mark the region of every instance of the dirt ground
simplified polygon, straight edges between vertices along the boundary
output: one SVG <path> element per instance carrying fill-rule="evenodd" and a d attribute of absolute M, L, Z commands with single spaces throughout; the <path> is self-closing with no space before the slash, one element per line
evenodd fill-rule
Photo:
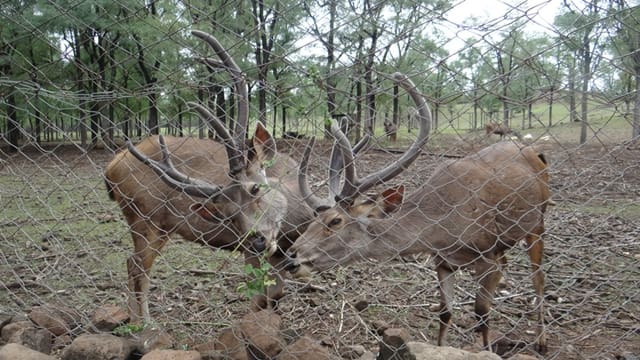
<path fill-rule="evenodd" d="M 545 316 L 549 349 L 545 359 L 615 359 L 626 354 L 640 355 L 640 147 L 594 144 L 579 147 L 550 141 L 537 143 L 551 162 L 553 199 L 557 204 L 546 215 L 545 256 L 546 287 Z M 0 194 L 6 206 L 0 213 L 1 228 L 0 289 L 0 311 L 26 311 L 30 306 L 55 300 L 89 314 L 97 303 L 113 303 L 126 307 L 126 257 L 130 256 L 131 242 L 117 205 L 108 200 L 101 183 L 101 172 L 112 155 L 107 150 L 95 150 L 86 155 L 74 148 L 60 147 L 51 152 L 31 151 L 16 157 L 4 157 L 0 165 Z M 342 268 L 315 277 L 312 287 L 293 280 L 287 282 L 288 293 L 279 304 L 285 327 L 321 340 L 337 352 L 346 346 L 359 344 L 375 351 L 379 338 L 374 329 L 381 323 L 407 329 L 415 340 L 435 342 L 438 327 L 436 278 L 426 255 L 380 263 L 369 262 Z M 205 252 L 197 245 L 176 241 L 168 246 L 154 271 L 151 293 L 152 317 L 186 347 L 205 342 L 248 311 L 248 302 L 236 288 L 244 279 L 241 256 L 224 252 Z M 523 247 L 516 247 L 507 254 L 510 262 L 495 299 L 490 325 L 494 339 L 507 339 L 501 351 L 504 357 L 514 353 L 537 354 L 533 351 L 535 316 L 528 260 Z M 485 145 L 487 140 L 466 140 L 437 141 L 438 146 L 429 145 L 413 166 L 392 182 L 405 184 L 410 191 L 426 180 L 436 166 L 446 159 L 467 154 Z M 474 282 L 470 273 L 460 272 L 456 288 L 456 305 L 448 338 L 452 346 L 476 349 L 473 316 Z M 362 174 L 381 167 L 399 155 L 394 152 L 371 149 L 357 163 Z M 311 168 L 312 184 L 321 183 L 330 146 L 321 142 L 316 149 Z M 293 157 L 298 157 L 305 143 L 291 140 Z M 40 214 L 38 207 L 50 209 Z"/>

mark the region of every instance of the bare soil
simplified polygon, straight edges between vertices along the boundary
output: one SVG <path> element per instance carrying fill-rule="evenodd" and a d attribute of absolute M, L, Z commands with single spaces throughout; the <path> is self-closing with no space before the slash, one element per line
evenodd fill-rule
<path fill-rule="evenodd" d="M 547 324 L 549 351 L 544 359 L 614 359 L 626 353 L 640 355 L 640 148 L 623 145 L 575 145 L 550 142 L 537 144 L 550 159 L 554 206 L 546 216 L 545 255 L 546 289 L 545 317 Z M 85 155 L 76 147 L 62 146 L 42 151 L 34 149 L 0 160 L 0 196 L 5 207 L 0 212 L 0 312 L 22 312 L 34 305 L 57 300 L 90 316 L 96 302 L 126 306 L 126 259 L 132 250 L 127 230 L 116 205 L 107 199 L 100 173 L 113 154 L 106 150 L 94 150 Z M 379 337 L 374 330 L 381 325 L 406 328 L 416 340 L 435 342 L 438 326 L 436 307 L 438 300 L 437 282 L 427 255 L 380 263 L 368 262 L 318 275 L 310 285 L 288 280 L 288 292 L 278 305 L 286 327 L 321 340 L 338 353 L 344 346 L 359 344 L 375 351 Z M 245 280 L 239 254 L 202 251 L 202 247 L 177 240 L 168 246 L 154 270 L 151 294 L 152 318 L 171 333 L 181 345 L 189 346 L 208 341 L 248 311 L 249 303 L 236 288 Z M 510 264 L 495 299 L 490 326 L 495 339 L 507 339 L 502 355 L 522 353 L 543 357 L 533 350 L 535 318 L 528 260 L 522 246 L 508 252 Z M 487 144 L 487 139 L 436 141 L 394 183 L 404 183 L 410 191 L 423 182 L 442 161 L 464 155 Z M 456 289 L 456 308 L 448 339 L 452 346 L 477 349 L 473 315 L 474 283 L 471 273 L 460 272 Z M 399 156 L 400 145 L 385 144 L 384 149 L 370 149 L 357 164 L 362 174 L 381 167 Z M 311 169 L 313 185 L 322 183 L 330 144 L 321 142 L 316 148 Z M 291 147 L 293 156 L 299 158 L 305 142 L 294 140 L 279 145 Z"/>

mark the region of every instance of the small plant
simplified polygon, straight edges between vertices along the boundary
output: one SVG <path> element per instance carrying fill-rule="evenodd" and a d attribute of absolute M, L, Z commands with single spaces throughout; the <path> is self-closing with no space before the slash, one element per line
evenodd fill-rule
<path fill-rule="evenodd" d="M 260 257 L 260 266 L 257 268 L 250 264 L 246 264 L 244 267 L 244 272 L 250 279 L 239 285 L 237 290 L 245 295 L 246 298 L 251 299 L 254 295 L 264 294 L 266 287 L 276 284 L 275 280 L 269 276 L 269 270 L 271 269 L 271 265 L 265 261 L 264 257 Z"/>
<path fill-rule="evenodd" d="M 117 327 L 113 330 L 113 334 L 119 336 L 127 336 L 140 332 L 145 328 L 146 324 L 125 324 Z"/>
<path fill-rule="evenodd" d="M 267 169 L 273 167 L 275 164 L 275 159 L 272 159 L 268 160 L 264 160 L 262 164 L 264 169 Z"/>

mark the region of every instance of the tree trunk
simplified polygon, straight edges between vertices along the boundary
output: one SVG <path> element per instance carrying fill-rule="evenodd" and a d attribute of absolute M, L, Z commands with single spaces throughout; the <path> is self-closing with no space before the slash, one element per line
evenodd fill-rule
<path fill-rule="evenodd" d="M 20 130 L 19 121 L 17 111 L 17 106 L 15 94 L 12 91 L 7 97 L 7 121 L 8 119 L 7 128 L 7 137 L 9 145 L 7 152 L 12 153 L 17 152 L 19 146 Z"/>
<path fill-rule="evenodd" d="M 635 77 L 635 83 L 634 104 L 632 124 L 632 138 L 636 140 L 640 140 L 640 52 L 636 50 L 633 54 L 633 58 Z M 635 43 L 640 45 L 640 32 L 636 32 L 636 39 Z"/>
<path fill-rule="evenodd" d="M 580 140 L 580 144 L 584 144 L 587 139 L 588 111 L 588 96 L 589 84 L 591 77 L 591 55 L 590 50 L 586 48 L 583 55 L 582 77 L 581 110 L 581 123 Z"/>

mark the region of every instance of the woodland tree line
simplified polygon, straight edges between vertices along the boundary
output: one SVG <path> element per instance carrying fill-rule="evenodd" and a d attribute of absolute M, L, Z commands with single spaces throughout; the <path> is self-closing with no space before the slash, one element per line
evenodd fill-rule
<path fill-rule="evenodd" d="M 432 105 L 436 127 L 446 109 L 463 104 L 472 109 L 472 129 L 478 126 L 482 114 L 495 114 L 505 125 L 513 121 L 515 111 L 525 113 L 531 127 L 531 107 L 536 103 L 567 99 L 570 120 L 582 122 L 580 141 L 585 142 L 592 98 L 614 105 L 622 118 L 632 124 L 632 138 L 640 137 L 640 7 L 631 0 L 588 0 L 559 2 L 557 14 L 546 32 L 529 30 L 533 9 L 516 9 L 487 23 L 475 18 L 451 19 L 453 1 L 437 0 L 420 1 L 318 0 L 300 2 L 285 0 L 209 0 L 171 1 L 93 0 L 85 1 L 13 0 L 2 3 L 0 30 L 0 138 L 9 151 L 17 151 L 25 139 L 35 143 L 51 140 L 75 142 L 89 148 L 101 139 L 110 146 L 115 136 L 138 137 L 159 132 L 161 128 L 182 135 L 197 127 L 202 137 L 205 129 L 184 105 L 192 99 L 207 103 L 222 121 L 232 122 L 235 107 L 231 83 L 223 70 L 202 58 L 208 50 L 189 34 L 192 28 L 210 32 L 222 42 L 249 79 L 252 119 L 271 125 L 278 136 L 283 134 L 296 122 L 350 115 L 359 132 L 375 132 L 374 120 L 382 113 L 397 125 L 407 100 L 381 88 L 389 85 L 384 76 L 399 70 L 409 75 Z M 458 51 L 443 45 L 456 41 L 462 43 Z"/>

